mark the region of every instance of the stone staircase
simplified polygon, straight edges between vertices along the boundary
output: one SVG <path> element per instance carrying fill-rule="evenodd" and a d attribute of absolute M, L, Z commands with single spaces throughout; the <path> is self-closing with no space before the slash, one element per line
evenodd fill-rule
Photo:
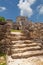
<path fill-rule="evenodd" d="M 9 40 L 10 38 L 12 43 L 8 45 L 10 46 L 7 48 L 9 48 L 11 53 L 11 57 L 14 59 L 24 58 L 28 58 L 34 56 L 38 56 L 42 55 L 43 57 L 43 51 L 42 44 L 39 42 L 37 43 L 32 40 L 28 40 L 23 33 L 18 33 L 20 32 L 16 33 L 13 32 L 13 34 L 12 32 L 10 36 L 8 36 Z M 8 53 L 9 55 L 9 52 Z"/>

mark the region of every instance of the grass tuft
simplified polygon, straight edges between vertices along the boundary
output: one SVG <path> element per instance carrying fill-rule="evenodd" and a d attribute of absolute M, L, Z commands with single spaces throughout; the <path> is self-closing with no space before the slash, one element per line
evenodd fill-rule
<path fill-rule="evenodd" d="M 11 29 L 11 32 L 22 32 L 22 30 L 17 30 Z"/>

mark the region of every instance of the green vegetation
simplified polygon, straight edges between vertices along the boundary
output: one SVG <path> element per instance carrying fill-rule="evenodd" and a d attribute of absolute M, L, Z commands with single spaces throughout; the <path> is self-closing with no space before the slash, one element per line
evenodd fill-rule
<path fill-rule="evenodd" d="M 0 57 L 3 56 L 5 57 L 6 54 L 4 53 L 0 53 Z"/>
<path fill-rule="evenodd" d="M 6 63 L 0 63 L 0 65 L 6 65 Z"/>
<path fill-rule="evenodd" d="M 0 16 L 0 22 L 5 22 L 5 18 Z"/>
<path fill-rule="evenodd" d="M 22 30 L 17 30 L 11 29 L 11 32 L 22 32 Z"/>
<path fill-rule="evenodd" d="M 0 63 L 0 65 L 6 65 L 6 60 L 5 62 L 6 58 L 6 54 L 2 53 L 0 53 L 0 58 L 2 57 L 2 59 L 0 59 Z"/>

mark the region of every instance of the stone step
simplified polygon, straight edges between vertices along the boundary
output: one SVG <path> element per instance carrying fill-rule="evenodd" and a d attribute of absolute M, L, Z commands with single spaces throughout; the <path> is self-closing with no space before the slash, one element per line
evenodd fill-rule
<path fill-rule="evenodd" d="M 43 50 L 40 50 L 36 51 L 30 51 L 22 53 L 13 54 L 10 56 L 14 59 L 23 58 L 28 58 L 34 56 L 38 56 L 43 55 Z"/>
<path fill-rule="evenodd" d="M 39 46 L 37 45 L 17 45 L 19 46 L 14 45 L 10 48 L 21 48 L 32 47 Z"/>
<path fill-rule="evenodd" d="M 12 35 L 16 34 L 14 35 L 20 35 L 24 33 L 18 32 L 12 32 L 9 34 L 14 34 Z"/>
<path fill-rule="evenodd" d="M 15 47 L 16 46 L 21 46 L 19 47 L 24 46 L 38 46 L 36 45 L 40 46 L 42 44 L 38 43 L 26 43 L 20 42 L 22 43 L 17 42 L 19 43 L 14 43 L 8 44 Z"/>
<path fill-rule="evenodd" d="M 38 46 L 38 44 L 36 43 L 31 43 L 33 44 L 27 43 L 29 44 L 21 43 L 16 43 L 11 45 L 13 46 L 11 47 L 29 47 L 33 46 L 31 47 Z"/>
<path fill-rule="evenodd" d="M 13 47 L 15 48 L 12 47 L 11 49 L 14 51 L 21 51 L 30 50 L 41 49 L 41 47 L 39 46 L 33 46 L 35 47 L 30 47 L 20 48 L 16 47 L 18 48 Z"/>
<path fill-rule="evenodd" d="M 12 45 L 9 44 L 5 46 L 8 47 L 16 47 L 20 48 L 25 47 L 33 47 L 38 45 L 36 44 L 10 44 Z M 2 44 L 2 46 L 3 46 L 3 45 Z"/>
<path fill-rule="evenodd" d="M 8 36 L 7 38 L 12 40 L 13 42 L 16 38 L 16 40 L 24 40 L 28 39 L 24 36 L 25 37 L 17 36 Z"/>
<path fill-rule="evenodd" d="M 11 36 L 6 38 L 11 39 L 11 41 L 15 41 L 20 40 L 20 37 L 14 37 L 16 36 L 13 37 Z"/>
<path fill-rule="evenodd" d="M 12 32 L 9 34 L 20 34 L 24 35 L 24 33 L 20 32 Z"/>
<path fill-rule="evenodd" d="M 33 41 L 29 41 L 28 39 L 28 41 L 24 40 L 19 40 L 17 41 L 12 41 L 12 43 L 25 43 L 23 44 L 33 43 Z"/>
<path fill-rule="evenodd" d="M 28 49 L 20 51 L 13 51 L 11 48 L 11 53 L 13 54 L 22 53 L 32 51 L 36 51 L 36 52 L 40 50 L 40 51 L 43 50 L 42 48 L 37 48 L 39 49 Z"/>
<path fill-rule="evenodd" d="M 22 41 L 23 42 L 18 42 L 17 44 L 17 42 L 10 44 L 13 45 L 17 46 L 21 46 L 24 45 L 22 46 L 27 45 L 37 45 L 41 43 L 32 43 L 28 42 L 30 43 L 25 43 Z"/>
<path fill-rule="evenodd" d="M 25 36 L 21 33 L 19 34 L 17 33 L 18 34 L 15 33 L 13 34 L 9 34 L 12 36 Z"/>

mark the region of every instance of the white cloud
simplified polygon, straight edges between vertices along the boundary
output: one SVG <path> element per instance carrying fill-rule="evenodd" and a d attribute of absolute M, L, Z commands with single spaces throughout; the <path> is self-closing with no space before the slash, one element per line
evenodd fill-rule
<path fill-rule="evenodd" d="M 0 12 L 2 12 L 6 10 L 6 7 L 0 7 Z"/>
<path fill-rule="evenodd" d="M 40 5 L 37 7 L 39 14 L 43 14 L 43 5 Z"/>
<path fill-rule="evenodd" d="M 37 0 L 27 0 L 27 1 L 30 5 L 35 4 L 33 3 Z"/>
<path fill-rule="evenodd" d="M 33 13 L 33 9 L 31 7 L 32 3 L 33 5 L 36 0 L 26 0 L 22 1 L 24 0 L 19 0 L 19 4 L 17 6 L 19 7 L 20 11 L 20 15 L 22 16 L 26 16 L 31 17 Z"/>

